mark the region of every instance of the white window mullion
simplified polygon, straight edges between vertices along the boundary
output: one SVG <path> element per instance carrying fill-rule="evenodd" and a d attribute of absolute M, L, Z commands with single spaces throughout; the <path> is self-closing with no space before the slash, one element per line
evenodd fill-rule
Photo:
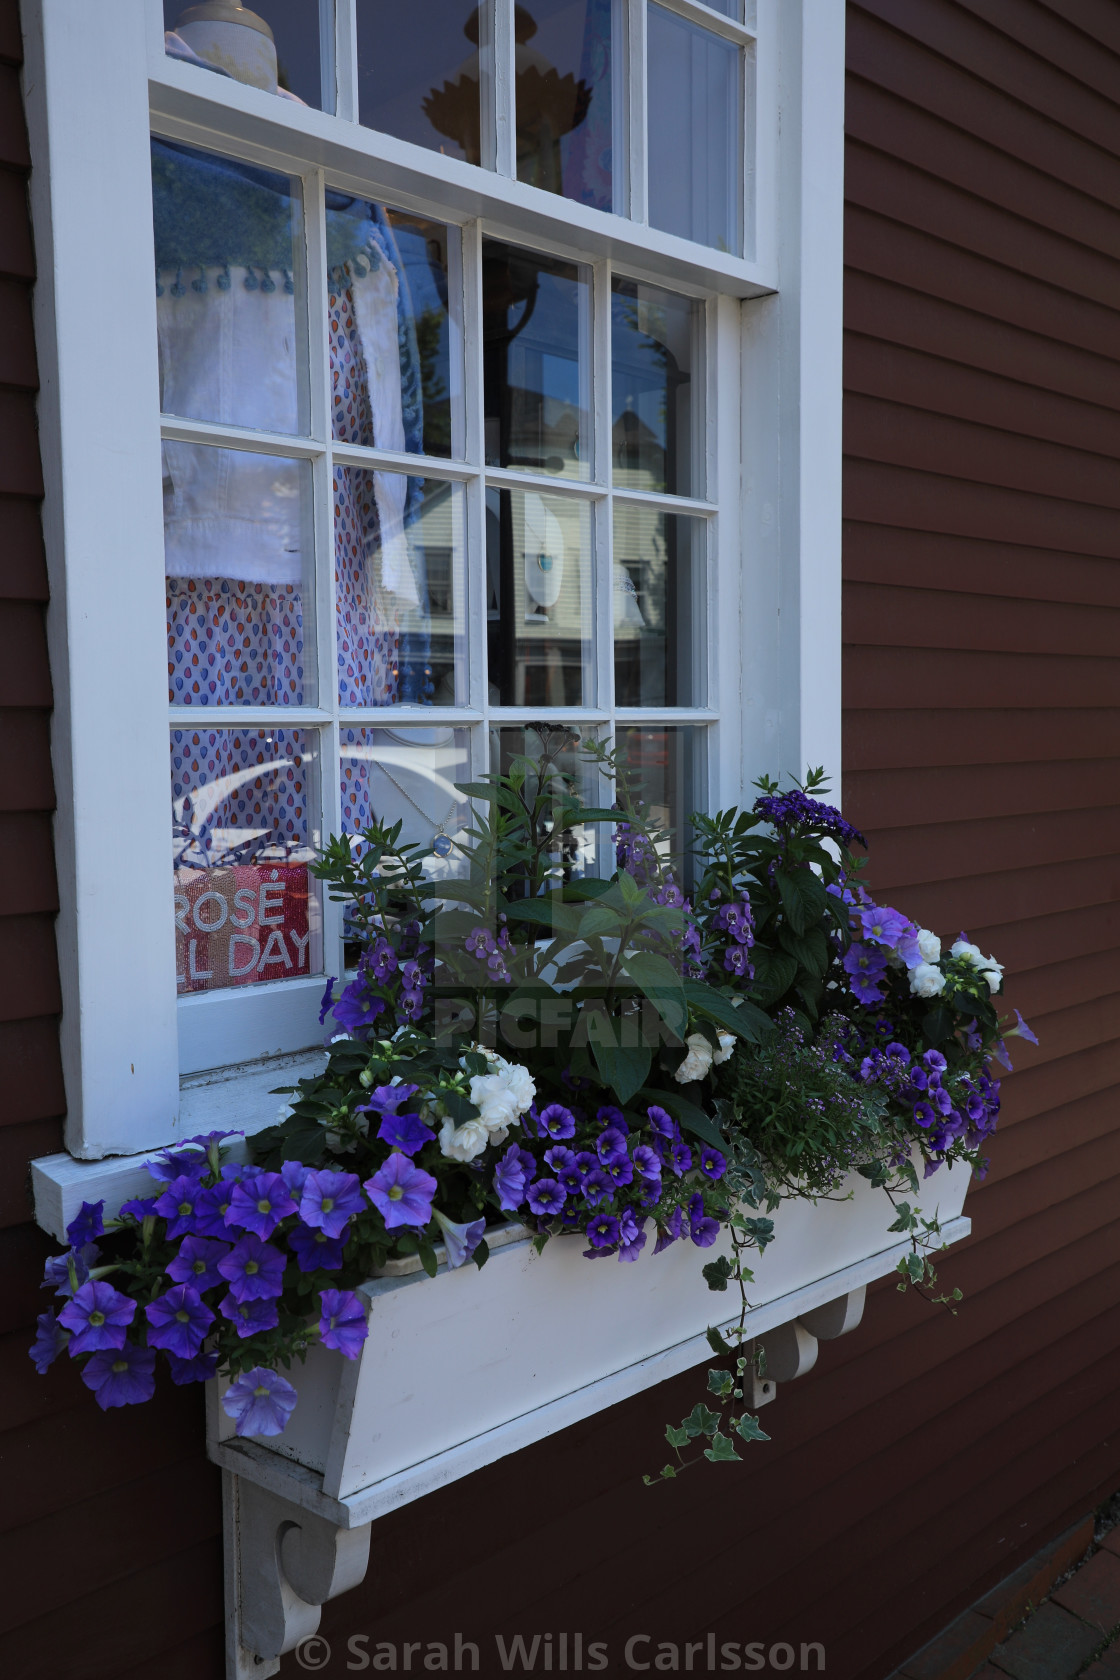
<path fill-rule="evenodd" d="M 332 32 L 329 23 L 330 4 L 327 0 L 322 9 L 326 15 L 320 25 L 324 33 L 330 31 L 332 38 L 335 114 L 346 121 L 357 122 L 359 117 L 357 57 L 357 31 L 356 0 L 334 0 L 334 19 Z M 324 80 L 327 75 L 326 53 L 324 51 Z"/>
<path fill-rule="evenodd" d="M 487 8 L 491 19 L 492 69 L 487 89 L 487 78 L 483 76 L 483 133 L 485 141 L 487 116 L 493 124 L 493 167 L 499 175 L 512 179 L 517 175 L 516 140 L 516 46 L 514 24 L 514 0 L 484 0 L 484 12 Z"/>
<path fill-rule="evenodd" d="M 628 118 L 629 217 L 634 223 L 648 224 L 646 33 L 646 0 L 626 0 L 627 12 L 626 44 L 627 48 Z"/>
<path fill-rule="evenodd" d="M 590 354 L 593 451 L 592 475 L 596 484 L 610 486 L 612 461 L 611 434 L 611 266 L 606 260 L 592 269 Z M 614 703 L 613 614 L 613 556 L 612 505 L 609 493 L 593 504 L 592 515 L 594 570 L 593 593 L 593 641 L 596 669 L 596 698 L 599 708 L 611 713 Z"/>
<path fill-rule="evenodd" d="M 474 472 L 466 487 L 465 550 L 465 610 L 461 616 L 466 628 L 468 682 L 467 697 L 469 705 L 488 725 L 489 703 L 486 667 L 487 628 L 486 607 L 486 517 L 484 480 L 481 474 L 484 458 L 482 260 L 482 233 L 479 221 L 468 222 L 462 229 L 462 303 L 465 397 L 463 408 L 466 458 Z"/>

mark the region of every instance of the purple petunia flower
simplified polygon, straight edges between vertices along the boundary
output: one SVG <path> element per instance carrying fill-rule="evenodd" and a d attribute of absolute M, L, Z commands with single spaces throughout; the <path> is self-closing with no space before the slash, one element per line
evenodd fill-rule
<path fill-rule="evenodd" d="M 597 1166 L 587 1173 L 583 1186 L 583 1195 L 588 1205 L 594 1207 L 605 1197 L 613 1196 L 614 1186 L 606 1170 L 602 1166 Z"/>
<path fill-rule="evenodd" d="M 566 1201 L 566 1193 L 556 1180 L 547 1177 L 538 1179 L 530 1188 L 528 1192 L 529 1207 L 535 1215 L 549 1217 L 559 1213 Z"/>
<path fill-rule="evenodd" d="M 412 1157 L 435 1137 L 435 1132 L 416 1114 L 385 1114 L 378 1129 L 377 1136 L 392 1147 Z"/>
<path fill-rule="evenodd" d="M 223 1167 L 221 1180 L 211 1188 L 203 1191 L 198 1203 L 196 1219 L 193 1228 L 196 1234 L 207 1238 L 228 1240 L 233 1233 L 225 1221 L 225 1215 L 232 1202 L 233 1191 L 243 1169 Z"/>
<path fill-rule="evenodd" d="M 310 1170 L 307 1166 L 297 1160 L 284 1160 L 280 1168 L 280 1174 L 289 1192 L 294 1199 L 298 1200 L 302 1194 L 303 1188 Z"/>
<path fill-rule="evenodd" d="M 1023 1018 L 1018 1008 L 1015 1009 L 1016 1025 L 1008 1030 L 1007 1036 L 1017 1036 L 1034 1045 L 1038 1045 L 1038 1039 Z"/>
<path fill-rule="evenodd" d="M 296 1256 L 299 1270 L 306 1272 L 321 1269 L 331 1271 L 342 1265 L 345 1236 L 335 1239 L 328 1238 L 322 1230 L 298 1225 L 288 1233 L 288 1246 Z"/>
<path fill-rule="evenodd" d="M 909 925 L 906 917 L 892 909 L 870 905 L 857 912 L 863 939 L 872 943 L 893 948 L 907 932 Z"/>
<path fill-rule="evenodd" d="M 640 1220 L 631 1209 L 625 1209 L 620 1219 L 620 1248 L 618 1257 L 620 1262 L 634 1262 L 646 1245 L 647 1237 L 643 1228 L 646 1222 L 644 1215 Z"/>
<path fill-rule="evenodd" d="M 702 1204 L 699 1197 L 694 1197 L 689 1211 L 690 1237 L 695 1246 L 708 1247 L 714 1244 L 719 1234 L 719 1223 L 715 1218 L 704 1214 Z M 700 1207 L 695 1206 L 700 1200 Z"/>
<path fill-rule="evenodd" d="M 286 1260 L 280 1250 L 264 1242 L 254 1234 L 246 1234 L 235 1246 L 232 1251 L 218 1262 L 218 1270 L 230 1285 L 230 1293 L 236 1302 L 245 1302 L 273 1299 L 281 1294 Z"/>
<path fill-rule="evenodd" d="M 672 1211 L 664 1222 L 659 1224 L 657 1238 L 653 1252 L 656 1256 L 681 1238 L 683 1215 L 683 1209 L 678 1205 Z"/>
<path fill-rule="evenodd" d="M 123 1203 L 119 1211 L 121 1218 L 130 1216 L 139 1222 L 155 1214 L 157 1197 L 133 1198 Z"/>
<path fill-rule="evenodd" d="M 255 1435 L 274 1436 L 282 1433 L 297 1402 L 297 1393 L 292 1384 L 275 1371 L 257 1367 L 231 1382 L 222 1398 L 223 1411 L 235 1422 L 237 1436 Z"/>
<path fill-rule="evenodd" d="M 53 1312 L 49 1309 L 36 1317 L 37 1333 L 29 1351 L 38 1373 L 42 1376 L 52 1363 L 66 1348 L 68 1337 L 58 1323 Z"/>
<path fill-rule="evenodd" d="M 305 1226 L 321 1229 L 329 1238 L 341 1237 L 351 1218 L 365 1208 L 359 1177 L 354 1174 L 322 1170 L 307 1173 L 299 1206 L 300 1219 Z"/>
<path fill-rule="evenodd" d="M 145 1315 L 149 1323 L 148 1342 L 150 1346 L 163 1349 L 183 1360 L 192 1359 L 199 1351 L 215 1315 L 201 1300 L 196 1290 L 186 1283 L 175 1285 L 145 1307 Z"/>
<path fill-rule="evenodd" d="M 353 1034 L 365 1027 L 372 1025 L 385 1011 L 387 1006 L 381 997 L 367 993 L 367 979 L 363 976 L 346 987 L 333 1007 L 332 1013 L 339 1027 L 348 1034 Z"/>
<path fill-rule="evenodd" d="M 59 1321 L 65 1329 L 73 1332 L 69 1347 L 71 1357 L 106 1349 L 120 1349 L 125 1344 L 127 1328 L 135 1317 L 137 1302 L 119 1292 L 105 1280 L 89 1280 L 78 1289 L 59 1314 Z"/>
<path fill-rule="evenodd" d="M 714 1181 L 721 1179 L 726 1170 L 727 1160 L 720 1151 L 711 1146 L 703 1146 L 700 1152 L 700 1167 L 705 1176 Z"/>
<path fill-rule="evenodd" d="M 453 1222 L 437 1209 L 433 1209 L 433 1215 L 440 1227 L 445 1245 L 449 1269 L 456 1269 L 472 1257 L 485 1232 L 485 1218 L 480 1218 L 471 1222 Z"/>
<path fill-rule="evenodd" d="M 425 1226 L 432 1217 L 431 1199 L 437 1190 L 437 1181 L 403 1153 L 393 1152 L 373 1176 L 365 1182 L 364 1187 L 371 1200 L 382 1214 L 387 1229 L 408 1225 L 419 1227 Z"/>
<path fill-rule="evenodd" d="M 89 1276 L 90 1267 L 100 1256 L 97 1246 L 91 1243 L 82 1250 L 72 1250 L 62 1255 L 48 1256 L 44 1266 L 44 1275 L 41 1287 L 52 1287 L 57 1296 L 67 1298 L 73 1294 L 75 1287 L 71 1277 L 71 1265 L 78 1285 L 84 1284 Z"/>
<path fill-rule="evenodd" d="M 359 1112 L 375 1111 L 385 1115 L 396 1113 L 402 1104 L 419 1090 L 419 1086 L 415 1084 L 400 1083 L 381 1086 L 373 1090 L 368 1101 Z"/>
<path fill-rule="evenodd" d="M 366 1313 L 361 1298 L 354 1292 L 329 1289 L 320 1293 L 321 1311 L 319 1328 L 322 1345 L 340 1352 L 348 1359 L 356 1359 L 368 1334 Z"/>
<path fill-rule="evenodd" d="M 194 1232 L 200 1228 L 201 1207 L 209 1193 L 198 1178 L 184 1175 L 173 1179 L 155 1202 L 155 1212 L 167 1221 L 167 1236 L 172 1239 Z"/>
<path fill-rule="evenodd" d="M 207 1381 L 215 1375 L 219 1361 L 219 1354 L 214 1351 L 205 1353 L 201 1352 L 188 1359 L 178 1357 L 171 1353 L 167 1355 L 170 1369 L 171 1381 L 178 1386 L 184 1386 L 192 1383 Z"/>
<path fill-rule="evenodd" d="M 253 1299 L 239 1302 L 231 1291 L 219 1303 L 219 1310 L 222 1316 L 233 1322 L 239 1337 L 245 1339 L 259 1332 L 276 1328 L 278 1324 L 279 1309 L 277 1299 Z"/>
<path fill-rule="evenodd" d="M 332 1010 L 334 1001 L 333 994 L 333 989 L 338 977 L 333 975 L 328 978 L 322 996 L 318 1019 L 321 1026 L 325 1024 L 327 1014 Z"/>
<path fill-rule="evenodd" d="M 542 1134 L 546 1134 L 556 1140 L 563 1140 L 573 1136 L 576 1129 L 576 1122 L 571 1110 L 559 1103 L 548 1104 L 539 1114 L 538 1123 Z"/>
<path fill-rule="evenodd" d="M 884 994 L 878 982 L 877 977 L 862 973 L 858 973 L 851 976 L 849 984 L 853 994 L 860 1003 L 867 1007 L 871 1007 L 882 1002 Z"/>
<path fill-rule="evenodd" d="M 155 1352 L 128 1342 L 116 1349 L 97 1352 L 81 1369 L 81 1379 L 92 1391 L 101 1409 L 145 1402 L 153 1396 L 155 1384 L 154 1378 Z"/>
<path fill-rule="evenodd" d="M 104 1224 L 103 1215 L 105 1203 L 103 1199 L 94 1204 L 83 1201 L 78 1214 L 66 1228 L 66 1235 L 71 1248 L 80 1249 L 104 1234 Z"/>
<path fill-rule="evenodd" d="M 262 1171 L 235 1184 L 225 1219 L 227 1226 L 248 1231 L 265 1240 L 270 1236 L 282 1219 L 296 1212 L 296 1203 L 281 1174 Z"/>
<path fill-rule="evenodd" d="M 175 1257 L 166 1268 L 168 1276 L 178 1283 L 190 1283 L 198 1292 L 220 1285 L 223 1280 L 218 1268 L 218 1262 L 230 1252 L 231 1243 L 205 1239 L 192 1235 L 184 1238 Z"/>
<path fill-rule="evenodd" d="M 593 1217 L 586 1226 L 586 1234 L 593 1248 L 599 1249 L 612 1248 L 618 1243 L 620 1235 L 620 1224 L 618 1218 L 608 1213 L 601 1213 Z"/>

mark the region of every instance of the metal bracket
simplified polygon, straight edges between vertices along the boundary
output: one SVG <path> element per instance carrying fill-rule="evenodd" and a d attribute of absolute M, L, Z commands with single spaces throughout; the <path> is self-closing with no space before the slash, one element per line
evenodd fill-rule
<path fill-rule="evenodd" d="M 227 1680 L 264 1680 L 279 1673 L 279 1657 L 316 1632 L 323 1603 L 360 1584 L 368 1569 L 371 1525 L 345 1529 L 260 1485 L 222 1469 L 225 1568 Z"/>

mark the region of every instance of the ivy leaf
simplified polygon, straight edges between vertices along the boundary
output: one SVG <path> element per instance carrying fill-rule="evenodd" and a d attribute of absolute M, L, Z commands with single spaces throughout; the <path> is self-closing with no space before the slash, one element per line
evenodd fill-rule
<path fill-rule="evenodd" d="M 711 1411 L 702 1403 L 698 1402 L 689 1416 L 682 1420 L 682 1427 L 690 1438 L 695 1438 L 701 1435 L 714 1436 L 717 1432 L 721 1421 L 719 1415 Z"/>
<path fill-rule="evenodd" d="M 718 1260 L 706 1264 L 702 1269 L 702 1274 L 710 1290 L 717 1292 L 724 1292 L 727 1288 L 727 1283 L 732 1274 L 731 1264 L 725 1256 L 721 1256 Z"/>
<path fill-rule="evenodd" d="M 734 1426 L 745 1441 L 768 1441 L 772 1439 L 760 1428 L 757 1416 L 745 1414 L 736 1421 Z"/>
<path fill-rule="evenodd" d="M 690 1436 L 687 1427 L 668 1425 L 665 1432 L 666 1439 L 672 1447 L 679 1450 L 687 1446 Z"/>
<path fill-rule="evenodd" d="M 704 1457 L 712 1462 L 719 1462 L 742 1461 L 730 1437 L 718 1432 L 714 1435 L 711 1448 L 704 1449 Z"/>
<path fill-rule="evenodd" d="M 708 1370 L 708 1390 L 723 1400 L 730 1395 L 734 1386 L 734 1380 L 731 1373 L 721 1369 L 716 1368 Z"/>
<path fill-rule="evenodd" d="M 734 1350 L 723 1336 L 718 1329 L 709 1326 L 706 1331 L 706 1338 L 712 1350 L 719 1355 L 726 1356 L 731 1356 Z"/>

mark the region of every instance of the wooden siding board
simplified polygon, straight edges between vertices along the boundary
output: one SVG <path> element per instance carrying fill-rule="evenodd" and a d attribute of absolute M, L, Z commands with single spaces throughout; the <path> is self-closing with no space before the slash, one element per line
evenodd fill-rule
<path fill-rule="evenodd" d="M 1079 603 L 1014 599 L 1004 596 L 957 592 L 942 586 L 938 575 L 933 569 L 909 578 L 905 584 L 848 582 L 844 591 L 844 636 L 849 645 L 943 649 L 1037 655 L 1043 661 L 1057 656 L 1094 657 L 1113 660 L 1120 674 L 1120 607 Z"/>
<path fill-rule="evenodd" d="M 6 1177 L 11 1177 L 15 1169 L 14 1151 L 10 1154 L 2 1139 L 7 1127 L 61 1116 L 66 1109 L 56 1019 L 52 1016 L 0 1021 L 0 1075 L 3 1079 L 4 1103 L 0 1116 L 0 1168 Z"/>
<path fill-rule="evenodd" d="M 1098 44 L 1107 47 L 1112 53 L 1120 55 L 1120 17 L 1112 0 L 1038 0 L 1046 9 L 1077 28 Z"/>
<path fill-rule="evenodd" d="M 939 588 L 958 594 L 999 596 L 1011 602 L 1040 601 L 1113 609 L 1120 607 L 1120 565 L 1113 557 L 1089 556 L 1065 550 L 1052 551 L 1003 542 L 972 540 L 962 536 L 869 524 L 850 519 L 845 522 L 845 598 L 859 584 L 879 584 L 894 588 L 927 587 L 934 579 Z"/>
<path fill-rule="evenodd" d="M 846 777 L 846 793 L 876 833 L 925 825 L 931 819 L 980 821 L 985 819 L 1108 808 L 1115 799 L 1120 782 L 1120 758 L 1037 761 L 1025 763 L 913 766 L 852 772 Z"/>
<path fill-rule="evenodd" d="M 1007 710 L 997 705 L 983 710 L 968 710 L 950 705 L 917 709 L 915 693 L 905 703 L 887 711 L 844 708 L 844 762 L 860 779 L 876 772 L 921 767 L 1023 765 L 1036 758 L 1051 763 L 1063 757 L 1075 764 L 1106 758 L 1120 740 L 1120 708 L 1034 709 Z"/>

